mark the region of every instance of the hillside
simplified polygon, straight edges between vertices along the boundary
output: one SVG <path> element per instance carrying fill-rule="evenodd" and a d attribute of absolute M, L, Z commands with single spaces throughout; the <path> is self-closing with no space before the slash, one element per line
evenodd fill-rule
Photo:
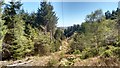
<path fill-rule="evenodd" d="M 85 17 L 85 22 L 82 22 L 81 25 L 77 24 L 72 25 L 74 26 L 62 27 L 57 27 L 59 19 L 56 13 L 56 11 L 54 11 L 54 6 L 49 2 L 45 1 L 40 3 L 38 10 L 35 12 L 30 13 L 25 11 L 27 9 L 21 9 L 22 5 L 23 5 L 21 1 L 15 1 L 13 0 L 6 4 L 5 5 L 3 1 L 0 1 L 0 50 L 1 56 L 0 67 L 6 68 L 7 65 L 7 67 L 22 66 L 24 67 L 29 66 L 46 66 L 50 67 L 54 66 L 55 67 L 66 66 L 70 67 L 75 66 L 73 67 L 86 66 L 114 66 L 119 67 L 120 65 L 120 10 L 118 7 L 117 9 L 110 12 L 110 10 L 109 10 L 104 13 L 102 12 L 105 10 L 99 9 L 93 11 Z M 78 17 L 74 17 L 75 19 Z M 81 13 L 80 11 L 78 14 Z"/>
<path fill-rule="evenodd" d="M 65 41 L 62 41 L 62 46 L 59 48 L 61 48 L 60 51 L 53 53 L 49 54 L 51 55 L 44 56 L 38 57 L 40 56 L 35 56 L 27 57 L 23 59 L 14 61 L 10 60 L 12 61 L 1 61 L 3 67 L 4 66 L 9 66 L 7 67 L 12 66 L 118 66 L 120 65 L 120 61 L 118 59 L 114 58 L 104 58 L 99 56 L 91 58 L 90 58 L 83 60 L 79 58 L 81 56 L 78 54 L 66 54 L 68 51 L 69 49 L 70 51 L 69 46 L 67 40 L 63 40 Z"/>

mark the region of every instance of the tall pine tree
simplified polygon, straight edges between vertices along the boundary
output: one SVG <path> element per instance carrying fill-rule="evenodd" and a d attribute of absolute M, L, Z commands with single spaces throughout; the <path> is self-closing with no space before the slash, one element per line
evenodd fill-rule
<path fill-rule="evenodd" d="M 2 7 L 1 9 L 3 2 L 0 1 L 0 52 L 2 49 L 1 50 L 2 47 L 3 39 L 5 35 L 6 31 L 6 26 L 4 25 L 5 21 L 3 21 L 1 17 L 2 17 L 1 10 L 2 12 Z"/>
<path fill-rule="evenodd" d="M 10 2 L 10 4 L 7 4 L 4 9 L 4 15 L 3 17 L 6 22 L 5 23 L 6 27 L 7 25 L 8 30 L 6 34 L 4 39 L 5 45 L 8 45 L 5 49 L 5 47 L 3 48 L 3 52 L 2 56 L 3 54 L 3 59 L 13 58 L 14 59 L 18 59 L 25 56 L 26 54 L 30 53 L 33 49 L 33 45 L 32 41 L 25 37 L 25 31 L 24 33 L 25 27 L 25 23 L 21 16 L 21 15 L 18 14 L 18 13 L 20 10 L 21 5 L 22 5 L 20 1 L 16 1 L 18 2 Z M 9 53 L 9 55 L 6 54 Z M 9 49 L 8 47 L 9 46 Z"/>
<path fill-rule="evenodd" d="M 118 40 L 120 44 L 120 8 L 118 8 L 117 11 L 118 11 L 117 15 L 118 23 L 117 21 L 118 27 Z"/>
<path fill-rule="evenodd" d="M 45 2 L 41 2 L 40 6 L 42 7 L 38 9 L 36 20 L 36 25 L 37 27 L 41 27 L 42 25 L 42 29 L 46 32 L 44 33 L 48 32 L 51 32 L 52 35 L 52 37 L 55 31 L 55 29 L 58 19 L 54 11 L 52 10 L 54 9 L 52 5 L 49 3 L 48 4 L 45 0 Z"/>

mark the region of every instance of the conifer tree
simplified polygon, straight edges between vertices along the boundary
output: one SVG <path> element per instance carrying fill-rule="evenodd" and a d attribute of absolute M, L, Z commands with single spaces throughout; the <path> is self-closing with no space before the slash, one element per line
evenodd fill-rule
<path fill-rule="evenodd" d="M 8 46 L 9 44 L 9 48 L 7 47 L 8 48 L 4 48 L 3 54 L 3 58 L 6 59 L 11 58 L 15 59 L 19 59 L 19 58 L 23 57 L 29 53 L 31 53 L 31 52 L 33 49 L 33 43 L 30 39 L 25 37 L 25 31 L 24 33 L 25 27 L 25 23 L 21 16 L 21 15 L 18 14 L 18 13 L 20 10 L 21 4 L 22 6 L 21 2 L 17 1 L 18 2 L 10 2 L 10 4 L 6 5 L 6 7 L 4 9 L 5 13 L 4 11 L 4 15 L 3 17 L 6 22 L 5 23 L 6 27 L 7 25 L 8 30 L 5 36 L 4 41 Z M 9 55 L 6 55 L 6 51 L 10 52 L 9 53 Z"/>
<path fill-rule="evenodd" d="M 106 11 L 108 12 L 105 12 L 106 19 L 110 19 L 111 18 L 111 14 L 110 11 Z"/>
<path fill-rule="evenodd" d="M 13 30 L 14 30 L 14 37 L 15 37 L 13 42 L 14 44 L 12 46 L 12 50 L 11 48 L 12 53 L 12 57 L 15 58 L 19 59 L 20 58 L 25 56 L 25 54 L 27 54 L 31 52 L 32 52 L 33 48 L 33 43 L 28 37 L 28 39 L 24 36 L 25 34 L 24 29 L 25 31 L 25 23 L 22 19 L 21 17 L 16 15 L 14 21 L 16 21 L 15 26 Z"/>
<path fill-rule="evenodd" d="M 120 9 L 118 7 L 117 11 L 118 10 L 117 16 L 118 22 L 117 21 L 118 27 L 118 40 L 120 44 Z"/>
<path fill-rule="evenodd" d="M 17 12 L 20 10 L 21 4 L 22 6 L 21 2 L 17 1 L 18 2 L 11 1 L 10 4 L 6 4 L 4 9 L 3 18 L 5 21 L 5 25 L 7 26 L 8 30 L 6 35 L 4 39 L 4 42 L 11 45 L 14 43 L 12 43 L 14 36 L 14 31 L 13 30 L 15 26 L 16 21 L 14 21 L 15 15 L 17 15 Z"/>
<path fill-rule="evenodd" d="M 2 12 L 2 7 L 1 9 L 3 2 L 0 1 L 0 51 L 1 51 L 3 40 L 4 37 L 6 32 L 6 26 L 4 25 L 5 21 L 3 21 L 1 17 L 2 17 L 1 10 Z"/>
<path fill-rule="evenodd" d="M 49 3 L 48 4 L 45 0 L 45 2 L 41 2 L 40 6 L 42 7 L 38 9 L 36 20 L 36 26 L 40 28 L 41 26 L 45 27 L 43 28 L 46 34 L 46 32 L 51 32 L 53 36 L 54 31 L 55 33 L 55 29 L 57 22 L 58 18 L 56 16 L 55 12 L 52 10 L 54 9 L 52 5 Z"/>

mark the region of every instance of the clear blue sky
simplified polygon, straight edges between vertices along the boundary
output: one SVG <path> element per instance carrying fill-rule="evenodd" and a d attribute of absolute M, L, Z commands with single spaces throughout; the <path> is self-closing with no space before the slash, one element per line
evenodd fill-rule
<path fill-rule="evenodd" d="M 116 2 L 62 2 L 64 3 L 60 2 L 53 2 L 52 5 L 54 6 L 54 10 L 56 13 L 59 19 L 58 22 L 57 26 L 72 26 L 74 24 L 82 24 L 80 23 L 84 22 L 85 17 L 93 11 L 97 10 L 98 9 L 102 9 L 104 13 L 105 12 L 108 10 L 113 11 L 111 10 L 116 10 L 117 6 L 118 8 L 118 3 Z M 34 11 L 36 12 L 39 6 L 39 2 L 23 2 L 23 7 L 26 11 L 30 12 L 30 13 Z"/>

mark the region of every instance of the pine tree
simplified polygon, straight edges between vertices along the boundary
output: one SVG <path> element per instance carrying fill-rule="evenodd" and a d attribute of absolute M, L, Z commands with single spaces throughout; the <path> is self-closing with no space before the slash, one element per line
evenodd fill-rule
<path fill-rule="evenodd" d="M 15 15 L 17 15 L 17 12 L 20 10 L 21 4 L 22 6 L 21 2 L 18 1 L 16 2 L 11 1 L 10 4 L 6 4 L 4 9 L 3 18 L 5 21 L 5 25 L 7 26 L 8 30 L 6 35 L 4 39 L 4 42 L 11 45 L 14 44 L 12 42 L 14 37 L 14 33 L 13 29 L 15 26 L 16 21 L 14 21 Z"/>
<path fill-rule="evenodd" d="M 57 22 L 58 18 L 56 16 L 55 12 L 53 10 L 53 6 L 49 3 L 45 2 L 41 2 L 40 6 L 42 7 L 38 9 L 36 20 L 36 25 L 39 29 L 42 25 L 44 28 L 42 29 L 46 32 L 44 33 L 49 32 L 51 32 L 52 35 L 52 37 L 55 31 L 55 29 Z"/>
<path fill-rule="evenodd" d="M 111 16 L 111 18 L 112 20 L 117 19 L 117 12 L 114 10 L 113 9 Z"/>
<path fill-rule="evenodd" d="M 6 47 L 8 48 L 4 48 L 3 55 L 3 59 L 13 58 L 14 59 L 18 59 L 25 56 L 25 55 L 30 54 L 31 54 L 31 53 L 33 50 L 33 43 L 31 39 L 25 37 L 25 31 L 24 33 L 25 27 L 25 23 L 21 15 L 17 13 L 20 11 L 21 4 L 22 3 L 18 1 L 16 2 L 10 2 L 10 5 L 6 5 L 5 10 L 4 8 L 5 13 L 4 11 L 4 15 L 3 17 L 6 22 L 5 23 L 6 27 L 7 25 L 8 30 L 5 36 L 4 41 L 5 42 L 7 46 L 8 44 L 9 45 L 9 49 L 8 46 Z M 9 52 L 9 55 L 5 55 L 8 54 L 5 52 Z M 8 16 L 5 16 L 6 15 Z"/>
<path fill-rule="evenodd" d="M 97 10 L 93 12 L 89 15 L 87 15 L 85 20 L 87 21 L 85 22 L 93 22 L 97 21 L 100 22 L 102 20 L 103 14 L 102 10 L 100 9 L 98 10 Z"/>
<path fill-rule="evenodd" d="M 20 58 L 25 56 L 26 53 L 26 55 L 31 52 L 32 52 L 33 48 L 33 44 L 32 40 L 28 39 L 24 36 L 25 34 L 24 29 L 25 31 L 25 23 L 22 19 L 21 17 L 16 15 L 14 21 L 16 21 L 15 26 L 13 30 L 14 30 L 14 38 L 15 36 L 13 43 L 12 50 L 11 48 L 12 53 L 12 57 L 15 58 L 19 59 Z"/>
<path fill-rule="evenodd" d="M 6 22 L 4 23 L 9 26 L 6 27 L 11 28 L 15 27 L 14 26 L 13 27 L 14 23 L 12 23 L 15 15 L 17 14 L 20 9 L 20 8 L 22 5 L 20 1 L 14 2 L 15 1 L 10 1 L 12 2 L 8 2 L 11 4 L 6 4 L 4 9 L 3 18 Z"/>
<path fill-rule="evenodd" d="M 117 21 L 118 27 L 118 40 L 120 45 L 120 9 L 118 7 L 117 11 L 118 11 L 117 15 L 118 23 Z"/>
<path fill-rule="evenodd" d="M 2 49 L 1 50 L 3 41 L 6 31 L 6 26 L 4 25 L 5 21 L 3 21 L 1 17 L 2 17 L 1 10 L 2 10 L 1 6 L 2 7 L 3 2 L 0 2 L 0 52 Z"/>
<path fill-rule="evenodd" d="M 61 40 L 61 37 L 63 33 L 62 30 L 61 30 L 58 28 L 55 33 L 54 36 L 55 39 L 57 40 Z"/>
<path fill-rule="evenodd" d="M 105 12 L 106 19 L 110 19 L 111 18 L 111 14 L 110 11 L 106 11 L 108 12 Z"/>

